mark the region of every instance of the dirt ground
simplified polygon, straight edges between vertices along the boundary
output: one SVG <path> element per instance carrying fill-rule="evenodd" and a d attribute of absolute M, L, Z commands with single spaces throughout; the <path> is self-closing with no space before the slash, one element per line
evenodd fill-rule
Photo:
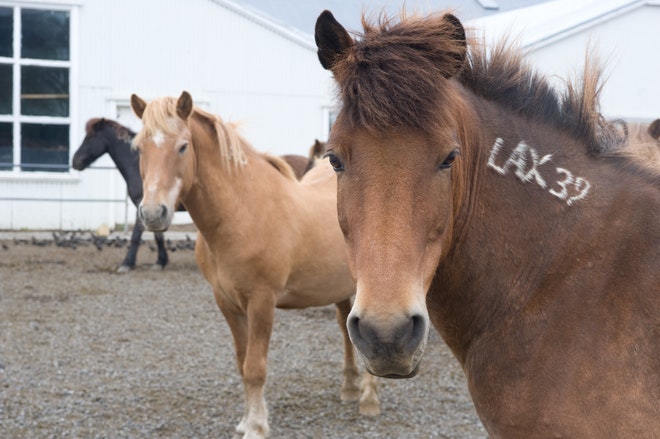
<path fill-rule="evenodd" d="M 81 242 L 68 246 L 57 246 L 54 241 L 42 242 L 5 240 L 0 242 L 0 438 L 230 438 L 242 413 L 242 386 L 234 361 L 233 345 L 228 328 L 213 300 L 211 290 L 196 267 L 192 250 L 183 246 L 170 253 L 170 264 L 161 273 L 150 268 L 157 256 L 144 242 L 138 255 L 138 268 L 122 276 L 113 272 L 125 254 L 125 248 Z M 270 352 L 266 397 L 270 410 L 271 438 L 485 438 L 485 433 L 474 412 L 460 367 L 436 333 L 432 333 L 420 375 L 410 380 L 380 380 L 381 417 L 371 418 L 359 416 L 356 403 L 342 403 L 339 398 L 342 363 L 341 338 L 332 306 L 298 311 L 277 311 Z"/>

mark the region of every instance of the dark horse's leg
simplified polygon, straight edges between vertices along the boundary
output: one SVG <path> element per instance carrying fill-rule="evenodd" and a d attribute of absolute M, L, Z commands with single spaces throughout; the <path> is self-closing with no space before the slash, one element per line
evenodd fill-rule
<path fill-rule="evenodd" d="M 161 269 L 165 267 L 168 262 L 168 256 L 164 241 L 163 232 L 154 232 L 154 238 L 157 244 L 158 250 L 158 258 L 156 263 L 153 268 L 156 269 Z"/>
<path fill-rule="evenodd" d="M 135 225 L 133 230 L 129 247 L 126 255 L 124 260 L 121 264 L 117 269 L 117 273 L 124 273 L 129 271 L 135 267 L 136 261 L 137 252 L 141 241 L 141 237 L 144 230 L 144 226 L 138 215 L 136 215 Z"/>

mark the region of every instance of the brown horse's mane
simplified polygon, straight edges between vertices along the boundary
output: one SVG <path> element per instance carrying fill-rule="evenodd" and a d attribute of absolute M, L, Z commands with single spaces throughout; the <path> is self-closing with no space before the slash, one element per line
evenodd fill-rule
<path fill-rule="evenodd" d="M 426 16 L 402 14 L 401 19 L 396 22 L 382 13 L 375 24 L 362 17 L 364 33 L 356 35 L 356 42 L 351 54 L 333 66 L 347 120 L 373 130 L 409 127 L 429 131 L 446 121 L 439 121 L 439 105 L 457 106 L 460 100 L 446 79 L 455 71 L 456 56 L 465 42 L 451 37 L 457 29 L 452 21 L 444 19 L 444 14 L 433 14 Z M 505 39 L 489 50 L 473 38 L 467 37 L 468 57 L 457 77 L 461 84 L 477 95 L 503 106 L 517 114 L 567 132 L 586 143 L 590 154 L 597 156 L 608 155 L 626 143 L 626 130 L 622 130 L 619 124 L 605 120 L 599 111 L 599 97 L 602 87 L 601 68 L 594 59 L 587 57 L 582 78 L 576 81 L 567 81 L 566 91 L 562 93 L 554 89 L 543 75 L 538 74 L 525 62 L 522 50 Z"/>
<path fill-rule="evenodd" d="M 257 153 L 252 147 L 239 133 L 237 123 L 225 122 L 218 116 L 195 106 L 190 117 L 195 118 L 209 124 L 216 134 L 221 159 L 226 171 L 238 170 L 247 164 L 246 152 L 251 151 L 260 155 L 283 175 L 293 180 L 297 180 L 294 172 L 290 165 L 282 158 L 265 153 Z M 155 99 L 148 104 L 142 117 L 143 128 L 134 139 L 134 145 L 141 143 L 146 138 L 151 137 L 160 129 L 164 135 L 175 136 L 179 133 L 176 123 L 172 123 L 172 119 L 178 119 L 177 112 L 177 99 L 172 97 L 162 97 Z"/>
<path fill-rule="evenodd" d="M 134 137 L 135 137 L 136 133 L 125 126 L 113 120 L 102 118 L 90 118 L 86 124 L 86 134 L 90 135 L 94 134 L 100 130 L 103 125 L 107 125 L 113 127 L 115 131 L 117 138 L 126 142 L 130 143 Z"/>

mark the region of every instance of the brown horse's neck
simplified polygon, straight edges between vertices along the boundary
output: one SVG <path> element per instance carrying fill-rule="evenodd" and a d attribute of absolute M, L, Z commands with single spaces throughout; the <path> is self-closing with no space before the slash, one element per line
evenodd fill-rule
<path fill-rule="evenodd" d="M 497 332 L 493 325 L 505 324 L 512 318 L 518 318 L 541 304 L 557 306 L 554 294 L 565 295 L 560 300 L 580 308 L 580 294 L 570 295 L 569 277 L 583 269 L 582 264 L 589 259 L 593 276 L 587 283 L 594 291 L 604 291 L 605 272 L 612 270 L 614 257 L 603 257 L 618 248 L 625 253 L 635 246 L 647 247 L 642 234 L 636 234 L 633 240 L 623 232 L 638 222 L 644 222 L 634 210 L 614 207 L 623 200 L 631 207 L 644 197 L 652 201 L 655 190 L 648 182 L 617 166 L 615 161 L 590 157 L 584 144 L 568 134 L 526 119 L 466 92 L 466 101 L 471 109 L 472 118 L 462 120 L 473 130 L 462 135 L 461 165 L 456 171 L 455 187 L 460 199 L 456 211 L 451 249 L 440 264 L 427 296 L 427 302 L 432 314 L 437 316 L 434 323 L 460 361 L 464 362 L 466 353 L 481 334 Z M 617 236 L 603 237 L 604 229 L 594 224 L 612 224 L 612 220 L 626 228 Z"/>

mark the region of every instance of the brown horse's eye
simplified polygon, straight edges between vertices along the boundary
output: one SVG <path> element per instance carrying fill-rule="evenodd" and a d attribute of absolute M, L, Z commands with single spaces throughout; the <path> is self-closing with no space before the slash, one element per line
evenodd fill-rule
<path fill-rule="evenodd" d="M 179 147 L 179 154 L 183 154 L 187 149 L 188 145 L 188 143 L 184 143 L 183 145 Z"/>
<path fill-rule="evenodd" d="M 439 168 L 442 169 L 446 169 L 451 168 L 455 160 L 459 153 L 458 150 L 452 150 L 442 163 Z"/>
<path fill-rule="evenodd" d="M 324 156 L 329 159 L 329 162 L 335 172 L 340 172 L 344 170 L 342 162 L 338 159 L 338 157 L 333 154 L 329 153 L 328 153 Z"/>

